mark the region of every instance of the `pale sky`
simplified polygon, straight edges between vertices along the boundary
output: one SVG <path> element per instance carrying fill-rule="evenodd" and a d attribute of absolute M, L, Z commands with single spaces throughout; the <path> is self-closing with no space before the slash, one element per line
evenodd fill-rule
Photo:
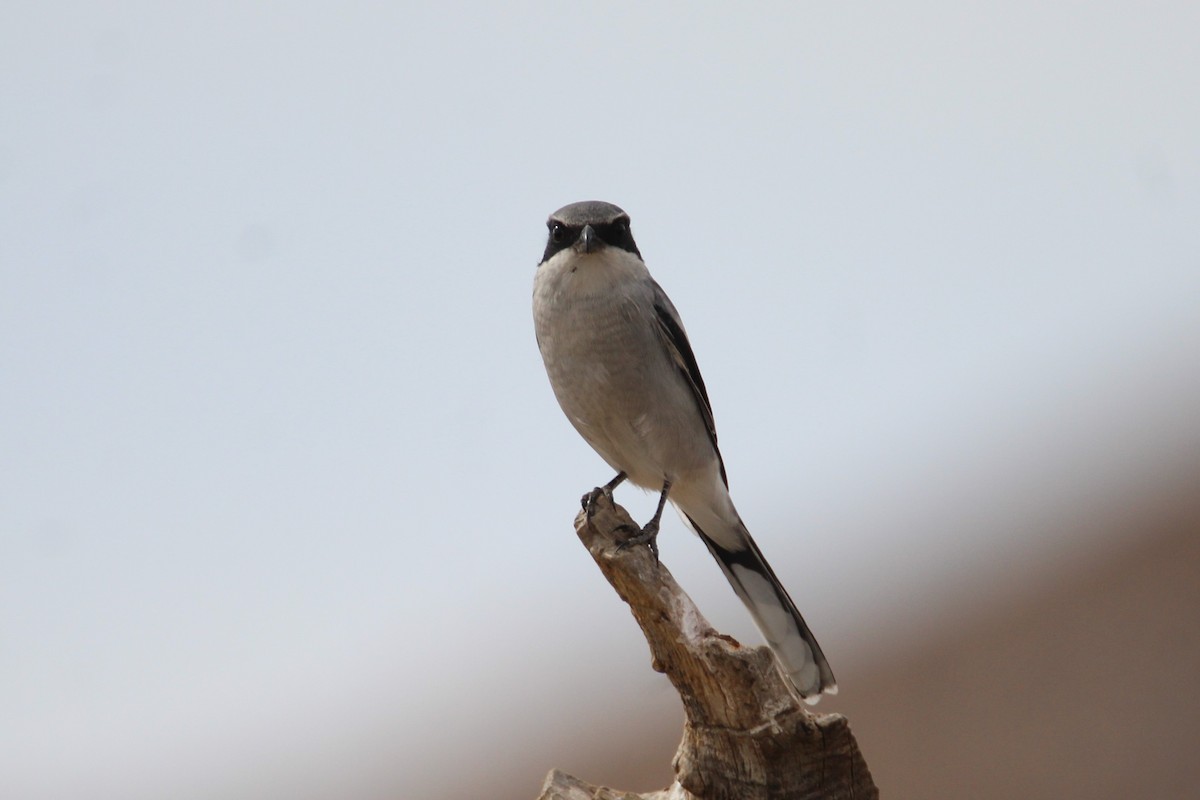
<path fill-rule="evenodd" d="M 873 647 L 989 586 L 998 592 L 1090 543 L 1040 536 L 1056 521 L 1122 501 L 1200 447 L 1200 14 L 1197 3 L 908 3 L 904 7 L 674 4 L 323 4 L 6 2 L 0 16 L 0 797 L 18 799 L 447 797 L 458 747 L 484 753 L 529 796 L 572 745 L 573 721 L 594 714 L 610 725 L 673 702 L 663 680 L 646 669 L 645 645 L 570 530 L 580 493 L 612 476 L 559 413 L 536 352 L 528 303 L 548 213 L 571 200 L 605 199 L 626 208 L 646 263 L 680 308 L 709 389 L 735 502 L 842 677 Z M 665 562 L 714 623 L 751 642 L 758 636 L 704 550 L 672 516 L 660 540 Z M 627 489 L 617 498 L 644 519 L 653 499 Z M 608 685 L 602 700 L 579 687 Z"/>

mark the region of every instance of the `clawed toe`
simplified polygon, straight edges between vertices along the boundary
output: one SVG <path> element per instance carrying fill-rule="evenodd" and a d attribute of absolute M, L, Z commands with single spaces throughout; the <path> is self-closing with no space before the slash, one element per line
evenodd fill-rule
<path fill-rule="evenodd" d="M 581 502 L 582 508 L 586 515 L 589 522 L 594 515 L 596 510 L 596 504 L 600 497 L 608 494 L 603 487 L 597 487 L 581 496 Z"/>
<path fill-rule="evenodd" d="M 626 473 L 622 471 L 617 474 L 610 482 L 603 486 L 595 488 L 589 492 L 584 494 L 581 500 L 582 507 L 586 515 L 586 518 L 590 521 L 594 514 L 596 509 L 596 503 L 602 495 L 607 496 L 611 500 L 612 494 L 616 487 L 626 480 Z"/>
<path fill-rule="evenodd" d="M 653 555 L 657 566 L 659 562 L 659 551 L 656 541 L 659 531 L 659 526 L 657 520 L 652 520 L 640 530 L 626 524 L 620 527 L 630 530 L 636 531 L 633 535 L 619 543 L 617 547 L 618 552 L 637 545 L 645 544 Z"/>

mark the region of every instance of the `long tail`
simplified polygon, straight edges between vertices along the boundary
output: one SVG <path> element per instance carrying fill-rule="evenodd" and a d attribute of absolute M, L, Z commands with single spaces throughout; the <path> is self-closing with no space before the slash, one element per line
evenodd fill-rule
<path fill-rule="evenodd" d="M 743 525 L 736 538 L 741 547 L 729 549 L 716 542 L 688 516 L 688 521 L 717 561 L 732 586 L 747 608 L 786 673 L 806 703 L 815 704 L 823 693 L 836 694 L 837 688 L 835 677 L 819 645 L 793 602 Z"/>

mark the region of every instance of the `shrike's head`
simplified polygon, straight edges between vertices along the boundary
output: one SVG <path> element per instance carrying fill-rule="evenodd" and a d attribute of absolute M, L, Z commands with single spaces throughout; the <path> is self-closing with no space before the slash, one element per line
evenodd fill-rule
<path fill-rule="evenodd" d="M 632 236 L 629 216 L 620 208 L 613 204 L 601 201 L 584 201 L 567 205 L 552 213 L 547 222 L 549 233 L 542 264 L 560 252 L 569 249 L 575 254 L 584 255 L 601 252 L 608 248 L 616 248 L 632 254 L 640 260 L 641 256 Z"/>

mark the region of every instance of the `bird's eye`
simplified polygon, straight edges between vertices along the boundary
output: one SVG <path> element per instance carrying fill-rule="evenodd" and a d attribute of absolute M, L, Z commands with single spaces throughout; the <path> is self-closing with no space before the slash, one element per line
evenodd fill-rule
<path fill-rule="evenodd" d="M 558 243 L 562 243 L 565 239 L 567 230 L 565 225 L 560 222 L 552 222 L 550 225 L 550 237 L 553 242 Z"/>

